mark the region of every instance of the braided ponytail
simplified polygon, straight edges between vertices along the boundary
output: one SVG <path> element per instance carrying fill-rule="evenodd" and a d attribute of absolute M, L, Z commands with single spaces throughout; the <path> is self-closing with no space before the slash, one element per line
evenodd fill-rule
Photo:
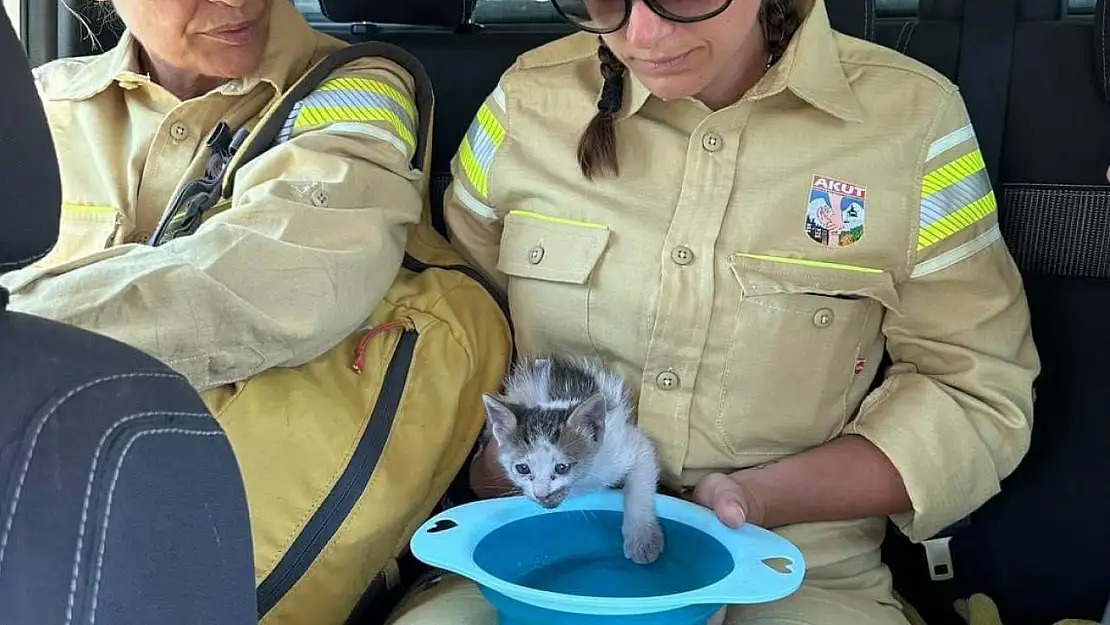
<path fill-rule="evenodd" d="M 625 67 L 605 44 L 599 41 L 598 55 L 603 79 L 603 85 L 597 106 L 598 110 L 581 136 L 578 147 L 578 160 L 583 175 L 591 181 L 601 170 L 615 177 L 620 172 L 616 149 L 615 116 L 622 106 L 623 98 Z"/>
<path fill-rule="evenodd" d="M 616 150 L 615 115 L 622 108 L 625 67 L 607 46 L 599 39 L 598 55 L 603 82 L 603 86 L 597 106 L 597 111 L 580 138 L 577 155 L 581 171 L 587 179 L 593 180 L 596 175 L 602 172 L 615 176 L 619 174 L 619 164 Z M 805 17 L 805 6 L 808 0 L 763 0 L 759 13 L 759 19 L 762 26 L 770 55 L 769 67 L 780 60 Z"/>
<path fill-rule="evenodd" d="M 792 39 L 804 20 L 806 0 L 764 0 L 759 10 L 759 18 L 762 25 L 770 56 L 769 67 L 778 62 L 785 53 Z"/>

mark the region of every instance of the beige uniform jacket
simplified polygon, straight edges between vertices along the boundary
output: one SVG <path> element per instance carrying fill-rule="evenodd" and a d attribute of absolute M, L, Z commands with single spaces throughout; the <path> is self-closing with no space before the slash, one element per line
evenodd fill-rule
<path fill-rule="evenodd" d="M 969 513 L 994 494 L 1028 449 L 1032 416 L 1032 382 L 1039 369 L 1022 282 L 998 230 L 996 205 L 964 104 L 955 86 L 927 67 L 890 50 L 833 32 L 819 0 L 784 57 L 739 103 L 714 112 L 692 99 L 662 102 L 629 76 L 616 128 L 620 176 L 586 181 L 576 163 L 576 143 L 595 111 L 601 84 L 593 35 L 576 34 L 525 54 L 509 69 L 481 108 L 453 163 L 454 183 L 444 202 L 455 244 L 508 289 L 521 354 L 555 350 L 597 356 L 622 373 L 638 391 L 639 423 L 657 444 L 667 482 L 689 486 L 707 472 L 747 467 L 819 445 L 844 433 L 863 435 L 888 455 L 905 481 L 915 512 L 894 519 L 912 538 L 926 538 Z M 886 347 L 895 361 L 880 389 L 869 392 Z M 883 534 L 881 521 L 869 525 L 861 552 Z M 830 526 L 828 536 L 843 536 L 847 530 Z M 819 546 L 818 530 L 803 542 Z"/>
<path fill-rule="evenodd" d="M 407 72 L 385 59 L 361 59 L 339 69 L 307 100 L 279 144 L 238 170 L 231 207 L 207 220 L 196 233 L 153 249 L 144 245 L 180 184 L 201 175 L 208 157 L 206 138 L 222 119 L 234 128 L 253 125 L 271 102 L 317 60 L 346 44 L 313 31 L 288 1 L 273 1 L 269 40 L 261 68 L 254 74 L 184 103 L 139 72 L 136 41 L 127 33 L 118 47 L 101 56 L 57 60 L 35 70 L 60 162 L 64 200 L 59 241 L 53 251 L 33 268 L 5 276 L 3 283 L 13 291 L 11 308 L 88 328 L 132 344 L 169 363 L 202 389 L 244 379 L 267 368 L 299 365 L 328 350 L 356 328 L 376 305 L 399 271 L 408 225 L 419 219 L 423 204 L 423 175 L 409 166 L 417 135 L 413 80 Z"/>

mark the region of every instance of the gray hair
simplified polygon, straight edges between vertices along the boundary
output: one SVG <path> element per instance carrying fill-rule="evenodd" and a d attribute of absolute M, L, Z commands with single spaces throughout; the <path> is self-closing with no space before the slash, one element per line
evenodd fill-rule
<path fill-rule="evenodd" d="M 107 31 L 117 35 L 121 34 L 126 27 L 116 12 L 111 0 L 59 0 L 61 7 L 80 23 L 85 34 L 92 43 L 93 52 L 103 52 L 104 48 L 100 41 L 99 35 Z"/>

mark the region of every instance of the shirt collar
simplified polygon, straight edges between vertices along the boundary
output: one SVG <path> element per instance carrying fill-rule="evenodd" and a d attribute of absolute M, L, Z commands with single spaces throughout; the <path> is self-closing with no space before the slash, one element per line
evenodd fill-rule
<path fill-rule="evenodd" d="M 214 91 L 229 94 L 248 93 L 260 84 L 266 83 L 280 94 L 311 65 L 317 45 L 317 36 L 291 2 L 278 1 L 272 3 L 267 43 L 258 69 L 248 76 L 231 81 Z M 133 89 L 153 83 L 150 76 L 139 69 L 139 44 L 130 31 L 124 31 L 118 44 L 111 50 L 92 59 L 71 81 L 69 85 L 56 99 L 67 100 L 82 100 L 91 98 L 117 83 L 122 89 Z"/>
<path fill-rule="evenodd" d="M 748 94 L 745 99 L 762 99 L 788 90 L 811 105 L 845 121 L 862 122 L 862 107 L 853 91 L 842 66 L 835 32 L 829 22 L 824 0 L 814 0 L 812 8 L 782 57 Z M 625 81 L 625 104 L 620 114 L 621 118 L 635 115 L 653 94 L 630 72 L 626 72 Z"/>

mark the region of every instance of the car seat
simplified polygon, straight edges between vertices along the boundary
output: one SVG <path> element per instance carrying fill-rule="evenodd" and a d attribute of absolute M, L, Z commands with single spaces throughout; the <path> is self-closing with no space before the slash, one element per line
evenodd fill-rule
<path fill-rule="evenodd" d="M 256 623 L 252 552 L 245 494 L 230 443 L 185 378 L 146 354 L 111 339 L 53 321 L 7 311 L 8 293 L 0 290 L 0 616 L 4 625 L 91 624 L 131 625 L 236 624 Z M 26 267 L 51 249 L 57 236 L 61 198 L 60 178 L 48 127 L 20 41 L 6 17 L 0 22 L 0 74 L 5 80 L 5 114 L 0 119 L 0 275 Z"/>

